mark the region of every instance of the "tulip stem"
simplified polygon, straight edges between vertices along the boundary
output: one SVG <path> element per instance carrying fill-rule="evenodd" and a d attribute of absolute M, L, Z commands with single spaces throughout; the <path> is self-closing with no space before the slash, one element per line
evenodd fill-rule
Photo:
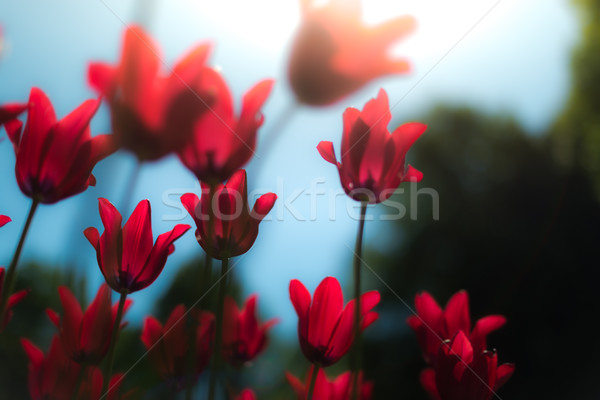
<path fill-rule="evenodd" d="M 34 198 L 31 205 L 25 224 L 12 260 L 5 277 L 4 285 L 2 288 L 2 298 L 0 301 L 0 327 L 2 326 L 7 310 L 8 304 L 8 300 L 12 293 L 13 292 L 16 279 L 16 270 L 26 237 L 36 210 L 40 201 Z"/>
<path fill-rule="evenodd" d="M 352 352 L 352 392 L 351 400 L 358 400 L 358 378 L 361 365 L 361 331 L 360 327 L 361 307 L 361 274 L 360 270 L 362 257 L 362 246 L 364 227 L 367 208 L 367 202 L 361 202 L 361 211 L 355 246 L 353 265 L 355 302 L 354 321 L 353 327 L 354 331 L 354 342 Z"/>
<path fill-rule="evenodd" d="M 213 351 L 213 355 L 209 387 L 209 393 L 208 400 L 214 400 L 215 396 L 216 382 L 217 371 L 219 367 L 221 356 L 223 321 L 224 304 L 226 288 L 226 276 L 228 268 L 228 258 L 222 258 L 221 271 L 219 280 L 218 299 L 216 319 L 215 345 Z"/>
<path fill-rule="evenodd" d="M 120 298 L 116 316 L 113 327 L 111 336 L 111 340 L 109 346 L 109 350 L 107 362 L 105 368 L 104 380 L 102 393 L 104 393 L 103 398 L 108 395 L 108 394 L 112 388 L 109 387 L 109 383 L 111 378 L 113 367 L 116 345 L 120 328 L 121 320 L 126 300 L 127 294 L 127 289 L 122 289 L 120 293 Z"/>
<path fill-rule="evenodd" d="M 80 365 L 80 370 L 78 374 L 77 382 L 75 387 L 75 391 L 73 393 L 72 400 L 76 400 L 80 397 L 79 394 L 84 378 L 86 367 L 85 365 Z"/>
<path fill-rule="evenodd" d="M 306 400 L 311 400 L 312 398 L 317 379 L 318 373 L 320 368 L 318 364 L 316 363 L 314 364 L 313 365 L 312 372 L 313 372 L 310 378 L 310 382 L 309 387 L 307 394 Z"/>

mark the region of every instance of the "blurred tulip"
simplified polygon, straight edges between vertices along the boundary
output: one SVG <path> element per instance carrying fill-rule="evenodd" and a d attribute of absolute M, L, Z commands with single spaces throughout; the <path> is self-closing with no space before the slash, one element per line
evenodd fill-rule
<path fill-rule="evenodd" d="M 328 379 L 323 369 L 319 367 L 312 396 L 312 400 L 349 400 L 350 396 L 352 380 L 352 376 L 351 372 L 346 372 L 331 380 Z M 302 381 L 288 372 L 286 372 L 286 378 L 296 394 L 297 400 L 306 400 L 310 384 L 314 370 L 314 366 L 311 366 L 307 374 L 305 382 Z M 360 394 L 358 400 L 369 400 L 372 398 L 373 386 L 372 382 L 363 381 L 362 373 L 359 374 L 358 390 Z"/>
<path fill-rule="evenodd" d="M 2 332 L 6 326 L 10 321 L 13 315 L 12 307 L 13 307 L 25 298 L 29 290 L 22 290 L 13 294 L 8 298 L 7 309 L 4 316 L 3 321 L 0 321 L 0 332 Z M 3 267 L 0 267 L 0 300 L 2 297 L 2 292 L 4 284 L 4 280 L 5 270 Z"/>
<path fill-rule="evenodd" d="M 382 202 L 388 199 L 402 182 L 412 181 L 419 182 L 422 178 L 422 173 L 410 166 L 406 167 L 405 160 L 406 154 L 412 145 L 426 129 L 426 125 L 414 122 L 401 125 L 391 135 L 387 128 L 391 118 L 391 114 L 387 94 L 382 88 L 377 98 L 370 100 L 365 106 L 362 112 L 354 108 L 347 108 L 344 114 L 344 128 L 341 146 L 341 163 L 337 160 L 332 142 L 326 141 L 320 142 L 317 148 L 322 157 L 327 161 L 337 166 L 343 188 L 348 195 L 355 200 L 372 204 Z"/>

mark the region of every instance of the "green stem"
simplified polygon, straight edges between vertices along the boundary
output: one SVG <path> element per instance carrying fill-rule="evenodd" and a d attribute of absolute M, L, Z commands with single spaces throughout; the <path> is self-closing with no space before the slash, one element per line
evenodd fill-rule
<path fill-rule="evenodd" d="M 12 260 L 5 277 L 4 285 L 2 288 L 2 298 L 0 301 L 0 326 L 2 325 L 7 311 L 8 300 L 12 293 L 13 292 L 16 279 L 16 270 L 26 237 L 39 202 L 39 201 L 34 198 L 31 205 L 23 230 Z"/>
<path fill-rule="evenodd" d="M 313 372 L 310 380 L 309 389 L 307 393 L 307 395 L 306 400 L 311 400 L 312 398 L 317 379 L 318 373 L 320 368 L 318 364 L 316 363 L 314 364 L 313 365 Z"/>
<path fill-rule="evenodd" d="M 104 393 L 103 398 L 107 395 L 111 388 L 109 388 L 109 384 L 112 374 L 115 352 L 117 342 L 120 329 L 121 320 L 126 300 L 127 294 L 127 289 L 122 289 L 120 293 L 120 298 L 116 318 L 114 322 L 111 338 L 109 346 L 109 350 L 107 362 L 105 368 L 104 380 L 102 393 Z"/>
<path fill-rule="evenodd" d="M 354 342 L 352 350 L 352 392 L 351 400 L 358 400 L 359 396 L 358 389 L 358 380 L 361 364 L 361 331 L 360 327 L 361 307 L 361 274 L 360 270 L 362 257 L 362 246 L 364 227 L 367 208 L 367 202 L 361 202 L 361 212 L 355 246 L 353 265 L 355 306 L 353 330 L 354 328 Z"/>
<path fill-rule="evenodd" d="M 73 400 L 77 400 L 79 397 L 79 393 L 81 390 L 81 388 L 84 378 L 86 367 L 85 365 L 81 365 L 77 380 L 76 387 L 75 385 L 75 390 L 72 397 Z"/>
<path fill-rule="evenodd" d="M 208 400 L 214 400 L 215 396 L 216 383 L 216 379 L 221 357 L 223 315 L 226 286 L 226 281 L 225 279 L 228 268 L 228 258 L 223 258 L 221 267 L 221 271 L 219 283 L 218 300 L 216 318 L 216 322 L 215 343 L 210 376 Z"/>

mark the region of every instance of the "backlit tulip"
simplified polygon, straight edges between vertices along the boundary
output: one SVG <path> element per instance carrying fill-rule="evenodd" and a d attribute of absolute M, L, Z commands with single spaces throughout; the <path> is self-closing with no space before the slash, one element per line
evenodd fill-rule
<path fill-rule="evenodd" d="M 196 122 L 193 137 L 179 153 L 182 163 L 202 181 L 216 183 L 222 182 L 230 178 L 234 172 L 243 167 L 251 158 L 254 154 L 257 140 L 257 132 L 264 120 L 261 110 L 271 91 L 274 82 L 270 80 L 262 80 L 243 95 L 241 110 L 238 117 L 235 113 L 232 95 L 220 73 L 212 69 L 208 69 L 203 76 L 203 91 L 212 93 L 214 100 L 210 111 L 202 115 Z"/>
<path fill-rule="evenodd" d="M 506 318 L 500 315 L 492 315 L 481 318 L 475 324 L 472 330 L 468 295 L 466 291 L 460 291 L 451 297 L 443 310 L 429 293 L 425 292 L 416 295 L 415 300 L 416 315 L 409 317 L 407 321 L 416 334 L 420 345 L 427 361 L 433 363 L 438 353 L 438 349 L 443 341 L 451 339 L 460 331 L 464 332 L 476 353 L 480 353 L 487 349 L 487 335 L 503 326 L 506 322 Z"/>
<path fill-rule="evenodd" d="M 348 195 L 355 200 L 372 204 L 382 202 L 389 198 L 402 182 L 412 181 L 419 182 L 422 178 L 422 173 L 410 166 L 406 166 L 405 156 L 412 145 L 427 128 L 424 124 L 414 122 L 399 126 L 391 135 L 387 127 L 391 118 L 391 114 L 387 94 L 382 88 L 377 97 L 367 102 L 362 112 L 354 108 L 347 108 L 343 116 L 344 127 L 341 145 L 341 163 L 337 160 L 332 142 L 326 141 L 320 142 L 317 148 L 322 157 L 327 161 L 337 166 L 343 188 Z"/>
<path fill-rule="evenodd" d="M 62 345 L 69 357 L 80 364 L 99 364 L 108 352 L 109 345 L 117 309 L 117 305 L 111 306 L 111 295 L 110 288 L 103 284 L 98 291 L 96 297 L 84 313 L 78 301 L 68 288 L 63 286 L 59 287 L 59 294 L 64 314 L 60 316 L 51 309 L 47 310 L 49 317 L 58 329 Z M 123 312 L 126 312 L 132 301 L 128 301 Z"/>
<path fill-rule="evenodd" d="M 150 36 L 139 26 L 131 26 L 125 30 L 123 48 L 120 62 L 117 66 L 101 63 L 92 63 L 89 68 L 88 79 L 91 86 L 106 99 L 111 111 L 112 128 L 119 145 L 130 150 L 141 160 L 155 160 L 178 150 L 192 138 L 194 122 L 202 113 L 206 112 L 211 102 L 211 95 L 200 91 L 200 83 L 211 47 L 206 44 L 197 46 L 175 65 L 168 77 L 159 74 L 163 62 L 158 48 Z"/>
<path fill-rule="evenodd" d="M 317 363 L 324 367 L 336 363 L 351 347 L 353 340 L 353 321 L 355 300 L 350 300 L 344 308 L 342 288 L 336 278 L 326 277 L 316 289 L 311 303 L 311 294 L 299 280 L 290 281 L 290 297 L 299 319 L 298 326 L 298 332 L 301 349 L 306 358 L 312 363 Z M 376 320 L 379 315 L 371 310 L 379 303 L 380 295 L 376 290 L 362 294 L 361 299 L 361 327 L 362 331 Z"/>
<path fill-rule="evenodd" d="M 207 365 L 211 356 L 215 324 L 213 315 L 208 312 L 193 310 L 187 314 L 184 305 L 178 305 L 172 312 L 164 326 L 156 319 L 152 317 L 147 317 L 144 322 L 141 339 L 149 353 L 150 357 L 159 373 L 172 386 L 177 390 L 187 387 L 190 362 L 190 326 L 195 327 L 195 347 L 194 366 L 195 376 L 192 378 L 194 382 Z"/>
<path fill-rule="evenodd" d="M 332 103 L 354 92 L 372 80 L 385 75 L 406 73 L 411 68 L 407 60 L 390 56 L 390 47 L 413 30 L 415 25 L 414 18 L 405 16 L 396 18 L 374 26 L 366 25 L 363 21 L 360 0 L 329 0 L 323 5 L 317 5 L 318 0 L 302 0 L 302 21 L 293 44 L 288 71 L 290 83 L 299 101 L 311 105 L 323 105 Z"/>
<path fill-rule="evenodd" d="M 148 200 L 141 201 L 135 209 L 124 227 L 121 227 L 122 217 L 118 211 L 107 199 L 99 198 L 99 205 L 100 216 L 105 229 L 101 237 L 96 228 L 92 227 L 85 229 L 84 234 L 96 250 L 99 267 L 108 285 L 117 292 L 131 293 L 145 288 L 155 281 L 165 266 L 168 256 L 175 250 L 173 242 L 184 234 L 191 226 L 178 223 L 171 231 L 159 235 L 154 244 L 151 223 L 151 207 Z"/>
<path fill-rule="evenodd" d="M 0 331 L 1 333 L 9 322 L 13 315 L 12 308 L 26 297 L 28 290 L 22 290 L 12 294 L 8 299 L 7 308 L 3 321 L 0 321 Z M 0 298 L 2 298 L 2 293 L 4 282 L 5 269 L 2 267 L 0 267 Z"/>
<path fill-rule="evenodd" d="M 184 194 L 181 198 L 182 203 L 197 225 L 196 238 L 204 250 L 214 258 L 223 259 L 238 256 L 248 251 L 254 243 L 258 235 L 259 222 L 270 212 L 277 198 L 274 193 L 267 193 L 257 199 L 251 212 L 249 208 L 247 191 L 246 170 L 240 170 L 233 174 L 227 183 L 216 185 L 213 192 L 209 186 L 202 184 L 203 193 L 201 199 L 191 193 Z M 212 237 L 209 239 L 209 214 L 213 219 Z M 213 206 L 211 211 L 211 198 Z"/>
<path fill-rule="evenodd" d="M 312 396 L 312 400 L 349 400 L 352 387 L 352 376 L 351 372 L 346 372 L 331 380 L 328 379 L 323 369 L 319 368 Z M 313 372 L 315 367 L 311 366 L 304 382 L 286 371 L 286 378 L 288 382 L 293 388 L 298 400 L 306 400 Z M 373 386 L 372 382 L 363 381 L 362 373 L 359 374 L 358 390 L 360 394 L 358 400 L 369 400 L 372 398 Z"/>
<path fill-rule="evenodd" d="M 13 144 L 16 156 L 16 176 L 18 185 L 24 194 L 42 203 L 51 204 L 84 191 L 91 185 L 95 185 L 95 177 L 91 174 L 95 164 L 115 150 L 110 135 L 102 135 L 91 137 L 89 124 L 100 104 L 100 100 L 88 100 L 61 120 L 57 122 L 53 107 L 46 95 L 39 88 L 33 88 L 30 95 L 27 122 L 24 129 L 21 121 L 14 119 L 4 124 L 9 137 Z"/>
<path fill-rule="evenodd" d="M 227 297 L 224 304 L 223 341 L 223 358 L 232 365 L 237 366 L 251 361 L 260 353 L 265 349 L 268 341 L 267 332 L 278 320 L 272 319 L 263 324 L 259 324 L 256 314 L 256 309 L 257 295 L 252 295 L 247 300 L 243 308 L 239 310 L 233 298 Z"/>
<path fill-rule="evenodd" d="M 476 352 L 465 334 L 461 330 L 452 338 L 439 347 L 436 364 L 434 368 L 424 370 L 421 375 L 421 383 L 433 400 L 490 400 L 495 397 L 496 392 L 505 384 L 512 375 L 515 367 L 511 364 L 498 365 L 497 355 L 495 351 Z"/>

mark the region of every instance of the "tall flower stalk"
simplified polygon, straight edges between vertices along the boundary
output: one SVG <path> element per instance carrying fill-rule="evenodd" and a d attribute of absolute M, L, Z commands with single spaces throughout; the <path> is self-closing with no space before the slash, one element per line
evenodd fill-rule
<path fill-rule="evenodd" d="M 214 400 L 216 391 L 216 381 L 221 362 L 222 356 L 221 347 L 222 349 L 223 323 L 223 316 L 226 288 L 226 276 L 228 269 L 229 259 L 226 257 L 222 259 L 221 270 L 219 278 L 218 299 L 216 317 L 216 325 L 215 348 L 212 361 L 208 395 L 209 400 Z"/>

